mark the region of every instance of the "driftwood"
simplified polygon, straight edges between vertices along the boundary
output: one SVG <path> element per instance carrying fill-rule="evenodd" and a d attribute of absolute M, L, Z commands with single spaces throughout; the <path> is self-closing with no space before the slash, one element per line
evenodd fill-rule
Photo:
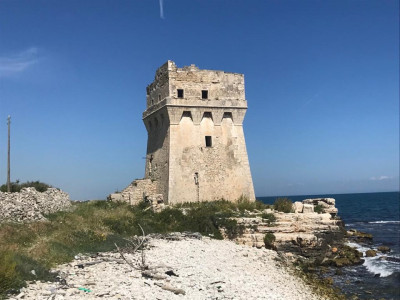
<path fill-rule="evenodd" d="M 226 283 L 223 281 L 216 281 L 209 284 L 211 285 L 219 283 Z"/>
<path fill-rule="evenodd" d="M 146 270 L 148 267 L 145 261 L 144 242 L 145 244 L 146 238 L 146 237 L 143 229 L 140 224 L 138 224 L 142 232 L 142 237 L 138 238 L 136 242 L 130 241 L 129 242 L 134 246 L 132 250 L 128 251 L 131 253 L 134 253 L 141 248 L 141 261 L 140 263 L 136 263 L 136 265 L 131 262 L 127 260 L 123 253 L 116 243 L 114 243 L 123 260 L 130 266 L 134 269 L 139 270 Z"/>
<path fill-rule="evenodd" d="M 164 275 L 157 272 L 157 269 L 172 269 L 164 265 L 150 267 L 146 264 L 144 248 L 145 243 L 147 239 L 143 229 L 139 223 L 139 226 L 142 232 L 142 237 L 138 238 L 134 241 L 128 240 L 133 246 L 134 248 L 128 249 L 128 253 L 136 253 L 140 248 L 141 252 L 141 262 L 134 262 L 130 261 L 124 256 L 123 252 L 116 243 L 114 243 L 123 260 L 131 267 L 136 270 L 140 270 L 142 277 L 158 280 L 163 280 L 168 278 L 165 274 L 172 276 L 178 276 L 171 270 L 167 271 Z M 182 289 L 176 288 L 167 283 L 162 283 L 156 282 L 155 284 L 163 289 L 174 293 L 178 295 L 180 294 L 185 295 L 185 291 Z"/>
<path fill-rule="evenodd" d="M 147 270 L 142 272 L 142 276 L 148 278 L 160 280 L 168 278 L 167 277 L 167 276 L 152 272 L 153 271 Z"/>
<path fill-rule="evenodd" d="M 156 283 L 154 284 L 160 287 L 165 290 L 172 292 L 173 292 L 173 293 L 178 295 L 179 294 L 185 295 L 186 294 L 184 290 L 182 289 L 177 288 L 170 286 L 172 285 L 160 283 Z"/>
<path fill-rule="evenodd" d="M 101 260 L 98 260 L 84 263 L 76 264 L 75 266 L 83 269 L 85 267 L 90 266 L 104 262 L 109 262 L 111 261 L 119 263 L 124 263 L 124 260 L 112 258 L 108 258 L 104 257 L 105 258 L 101 258 Z"/>

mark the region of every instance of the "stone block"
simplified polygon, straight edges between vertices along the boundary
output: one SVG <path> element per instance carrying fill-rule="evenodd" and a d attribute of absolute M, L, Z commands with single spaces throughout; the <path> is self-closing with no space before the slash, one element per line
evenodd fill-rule
<path fill-rule="evenodd" d="M 314 213 L 314 205 L 312 204 L 303 204 L 303 213 Z"/>
<path fill-rule="evenodd" d="M 295 201 L 293 205 L 294 211 L 294 213 L 302 213 L 303 211 L 303 203 L 298 201 L 296 201 L 296 203 Z"/>

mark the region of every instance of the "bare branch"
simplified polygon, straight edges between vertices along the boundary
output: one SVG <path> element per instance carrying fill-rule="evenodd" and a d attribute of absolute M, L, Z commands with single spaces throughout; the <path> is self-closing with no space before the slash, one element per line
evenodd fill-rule
<path fill-rule="evenodd" d="M 139 250 L 141 247 L 141 262 L 136 265 L 131 262 L 130 263 L 124 255 L 122 251 L 117 245 L 118 244 L 114 243 L 118 251 L 125 262 L 134 269 L 139 270 L 146 270 L 148 267 L 146 263 L 145 257 L 144 244 L 147 239 L 144 231 L 141 225 L 139 224 L 138 224 L 142 232 L 142 237 L 138 237 L 135 241 L 131 240 L 127 240 L 129 243 L 133 245 L 133 250 L 128 251 L 133 254 Z"/>
<path fill-rule="evenodd" d="M 117 250 L 118 251 L 125 262 L 134 269 L 139 270 L 141 269 L 137 267 L 128 261 L 125 257 L 120 249 L 117 245 L 116 243 L 113 244 L 116 246 Z"/>

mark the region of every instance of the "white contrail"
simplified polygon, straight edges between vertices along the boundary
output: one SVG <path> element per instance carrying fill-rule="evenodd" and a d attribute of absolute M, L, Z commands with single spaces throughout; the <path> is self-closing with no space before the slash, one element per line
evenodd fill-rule
<path fill-rule="evenodd" d="M 163 4 L 163 0 L 159 0 L 160 10 L 160 18 L 164 19 L 164 15 Z"/>

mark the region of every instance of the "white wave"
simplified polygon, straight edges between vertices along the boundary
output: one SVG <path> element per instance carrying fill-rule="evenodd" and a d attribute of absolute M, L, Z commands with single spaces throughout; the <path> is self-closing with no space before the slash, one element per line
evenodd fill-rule
<path fill-rule="evenodd" d="M 364 257 L 365 261 L 363 265 L 365 266 L 368 271 L 374 274 L 380 274 L 380 277 L 386 277 L 390 275 L 394 272 L 399 270 L 398 264 L 392 263 L 388 261 L 383 260 L 379 259 L 380 255 L 376 257 Z"/>
<path fill-rule="evenodd" d="M 365 266 L 367 270 L 368 271 L 374 274 L 380 274 L 380 277 L 386 277 L 390 275 L 394 272 L 399 270 L 399 264 L 397 263 L 380 259 L 383 255 L 379 253 L 374 257 L 365 257 L 365 254 L 367 250 L 372 249 L 368 247 L 365 247 L 357 243 L 353 242 L 347 242 L 346 245 L 355 248 L 359 251 L 363 253 L 364 258 L 363 256 L 364 261 L 363 266 Z"/>
<path fill-rule="evenodd" d="M 369 247 L 365 247 L 357 243 L 353 242 L 347 242 L 346 245 L 357 249 L 359 251 L 364 253 L 364 255 L 366 251 L 370 249 Z"/>
<path fill-rule="evenodd" d="M 400 224 L 400 221 L 370 221 L 372 222 L 367 222 L 370 224 Z"/>

